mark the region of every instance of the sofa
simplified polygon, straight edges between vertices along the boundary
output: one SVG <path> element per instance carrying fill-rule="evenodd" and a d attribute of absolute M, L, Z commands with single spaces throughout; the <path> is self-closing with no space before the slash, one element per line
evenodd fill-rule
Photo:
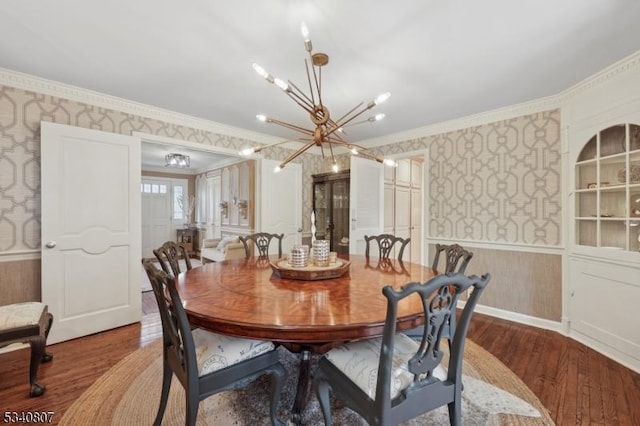
<path fill-rule="evenodd" d="M 242 258 L 246 257 L 244 246 L 239 240 L 237 236 L 224 236 L 223 238 L 203 239 L 200 251 L 200 255 L 202 263 L 214 261 L 221 261 L 229 259 Z"/>

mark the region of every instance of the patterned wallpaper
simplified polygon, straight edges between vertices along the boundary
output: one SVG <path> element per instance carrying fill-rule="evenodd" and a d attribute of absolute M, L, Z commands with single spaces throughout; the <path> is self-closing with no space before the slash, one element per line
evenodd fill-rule
<path fill-rule="evenodd" d="M 63 99 L 51 96 L 0 85 L 0 252 L 16 252 L 40 249 L 40 121 L 47 121 L 129 135 L 134 131 L 237 150 L 260 142 L 215 133 Z M 310 197 L 311 185 L 310 173 L 317 173 L 324 168 L 321 158 L 307 153 L 295 161 L 302 163 L 304 177 L 303 211 L 310 212 L 312 201 Z M 287 150 L 279 146 L 262 152 L 266 158 L 280 159 L 287 155 Z M 303 228 L 310 231 L 309 214 L 303 216 Z"/>
<path fill-rule="evenodd" d="M 560 112 L 556 109 L 455 131 L 401 142 L 379 147 L 375 151 L 382 156 L 429 149 L 429 235 L 434 238 L 557 246 L 562 245 L 561 160 Z"/>
<path fill-rule="evenodd" d="M 542 245 L 561 245 L 561 206 L 560 115 L 558 109 L 438 135 L 398 142 L 372 150 L 382 156 L 430 149 L 430 235 L 434 237 Z M 42 120 L 122 134 L 130 134 L 135 131 L 237 150 L 258 142 L 211 132 L 0 85 L 0 252 L 15 252 L 40 249 L 40 144 L 39 127 Z M 330 171 L 330 163 L 316 155 L 304 154 L 295 160 L 303 166 L 303 232 L 310 233 L 310 223 L 312 174 Z M 263 150 L 264 158 L 283 159 L 289 151 L 280 146 Z M 349 155 L 336 157 L 341 170 L 349 167 Z"/>

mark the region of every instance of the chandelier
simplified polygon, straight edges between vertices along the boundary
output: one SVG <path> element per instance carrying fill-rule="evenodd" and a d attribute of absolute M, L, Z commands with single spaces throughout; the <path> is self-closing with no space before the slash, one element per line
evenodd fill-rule
<path fill-rule="evenodd" d="M 264 68 L 254 62 L 253 69 L 269 83 L 276 85 L 290 98 L 309 114 L 312 125 L 311 128 L 296 125 L 260 114 L 256 116 L 259 121 L 275 124 L 300 133 L 300 136 L 268 145 L 258 146 L 241 150 L 240 155 L 250 155 L 266 148 L 292 141 L 301 141 L 304 145 L 284 159 L 274 171 L 279 171 L 294 159 L 314 146 L 319 147 L 325 159 L 325 149 L 329 152 L 334 173 L 338 171 L 338 167 L 334 153 L 334 147 L 341 147 L 348 150 L 352 155 L 362 155 L 389 166 L 397 166 L 393 160 L 383 158 L 372 153 L 363 147 L 347 141 L 344 137 L 343 128 L 348 125 L 379 121 L 384 118 L 384 114 L 378 114 L 356 122 L 354 120 L 389 98 L 390 93 L 384 93 L 368 103 L 361 102 L 335 121 L 331 116 L 328 107 L 323 103 L 322 92 L 322 68 L 329 63 L 329 56 L 324 53 L 313 53 L 312 45 L 306 25 L 302 23 L 301 27 L 305 48 L 309 55 L 309 59 L 305 59 L 305 65 L 309 89 L 308 95 L 290 81 L 286 82 L 269 74 Z"/>
<path fill-rule="evenodd" d="M 164 166 L 168 167 L 185 168 L 190 167 L 190 157 L 186 155 L 175 153 L 170 153 L 165 156 L 166 165 Z"/>

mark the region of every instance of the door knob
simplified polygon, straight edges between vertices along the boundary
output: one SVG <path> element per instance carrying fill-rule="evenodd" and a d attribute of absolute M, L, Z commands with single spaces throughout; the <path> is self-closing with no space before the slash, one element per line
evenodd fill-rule
<path fill-rule="evenodd" d="M 54 248 L 56 246 L 56 242 L 54 241 L 50 241 L 45 244 L 46 248 Z"/>

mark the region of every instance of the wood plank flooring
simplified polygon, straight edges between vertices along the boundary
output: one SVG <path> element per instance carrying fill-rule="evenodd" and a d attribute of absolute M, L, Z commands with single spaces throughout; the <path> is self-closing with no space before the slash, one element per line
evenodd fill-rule
<path fill-rule="evenodd" d="M 468 336 L 503 362 L 525 382 L 547 408 L 558 425 L 605 425 L 640 426 L 640 375 L 628 369 L 579 343 L 553 332 L 476 314 L 472 321 Z M 128 354 L 160 337 L 161 328 L 152 293 L 143 293 L 143 319 L 141 323 L 50 346 L 49 351 L 55 355 L 51 363 L 40 365 L 39 380 L 48 387 L 46 393 L 40 398 L 28 398 L 28 349 L 0 355 L 0 417 L 7 411 L 54 411 L 53 424 L 57 424 L 68 407 L 97 379 Z"/>

